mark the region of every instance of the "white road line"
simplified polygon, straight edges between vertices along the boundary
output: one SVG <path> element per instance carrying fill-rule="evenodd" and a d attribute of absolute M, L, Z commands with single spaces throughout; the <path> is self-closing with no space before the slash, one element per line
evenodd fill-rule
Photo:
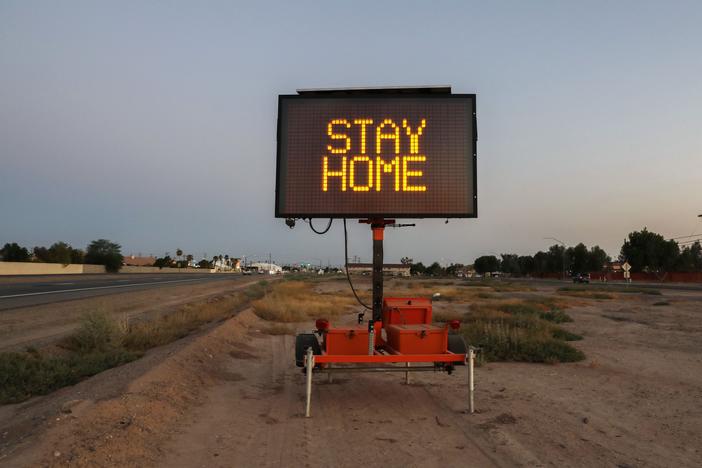
<path fill-rule="evenodd" d="M 64 293 L 69 292 L 82 291 L 106 289 L 117 288 L 122 288 L 138 286 L 147 286 L 157 284 L 179 283 L 197 281 L 205 278 L 194 278 L 196 279 L 173 280 L 157 282 L 125 284 L 121 285 L 103 286 L 83 288 L 78 288 L 54 291 L 48 291 L 0 296 L 0 299 L 6 299 L 20 297 L 24 297 L 42 295 Z"/>

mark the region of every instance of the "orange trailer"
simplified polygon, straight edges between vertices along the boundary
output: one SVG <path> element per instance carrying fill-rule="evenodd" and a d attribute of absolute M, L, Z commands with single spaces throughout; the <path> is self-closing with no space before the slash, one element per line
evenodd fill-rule
<path fill-rule="evenodd" d="M 372 317 L 363 324 L 364 314 L 359 314 L 358 325 L 333 328 L 326 319 L 321 318 L 316 321 L 314 333 L 299 334 L 296 338 L 296 365 L 304 367 L 307 375 L 307 394 L 306 417 L 310 416 L 311 390 L 313 372 L 327 372 L 331 380 L 331 372 L 381 372 L 393 371 L 404 372 L 408 383 L 410 372 L 429 371 L 444 371 L 451 374 L 457 366 L 469 364 L 470 410 L 473 411 L 473 351 L 456 331 L 460 326 L 459 321 L 452 321 L 444 325 L 432 325 L 432 304 L 430 299 L 405 297 L 383 298 L 383 243 L 385 226 L 395 224 L 394 220 L 376 219 L 359 221 L 371 225 L 373 236 L 373 296 Z M 405 364 L 401 368 L 395 364 Z"/>

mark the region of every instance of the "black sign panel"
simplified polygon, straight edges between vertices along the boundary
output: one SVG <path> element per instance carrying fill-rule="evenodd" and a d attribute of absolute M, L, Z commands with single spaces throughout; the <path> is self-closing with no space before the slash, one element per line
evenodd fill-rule
<path fill-rule="evenodd" d="M 476 132 L 475 95 L 431 94 L 406 94 L 370 95 L 359 94 L 344 96 L 322 95 L 279 95 L 276 201 L 276 216 L 298 218 L 355 218 L 384 217 L 388 218 L 477 217 Z"/>

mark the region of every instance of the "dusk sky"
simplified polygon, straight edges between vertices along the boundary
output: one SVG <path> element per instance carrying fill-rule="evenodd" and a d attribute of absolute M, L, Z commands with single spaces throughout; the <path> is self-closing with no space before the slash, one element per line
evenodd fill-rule
<path fill-rule="evenodd" d="M 274 213 L 277 96 L 300 88 L 450 84 L 455 93 L 477 93 L 479 219 L 418 220 L 415 228 L 389 230 L 386 239 L 386 262 L 408 255 L 416 260 L 471 263 L 477 255 L 504 252 L 533 253 L 554 243 L 545 237 L 556 237 L 569 244 L 599 245 L 615 257 L 627 233 L 645 226 L 670 238 L 702 232 L 702 107 L 702 4 L 698 2 L 440 2 L 262 2 L 0 1 L 0 245 L 12 241 L 28 247 L 62 241 L 84 249 L 90 240 L 103 237 L 121 243 L 124 254 L 174 254 L 177 247 L 195 255 L 272 256 L 280 262 L 342 262 L 343 232 L 338 219 L 325 237 L 313 234 L 303 222 L 292 231 Z M 369 228 L 351 221 L 349 253 L 370 262 L 371 240 Z M 314 221 L 320 229 L 327 220 Z"/>

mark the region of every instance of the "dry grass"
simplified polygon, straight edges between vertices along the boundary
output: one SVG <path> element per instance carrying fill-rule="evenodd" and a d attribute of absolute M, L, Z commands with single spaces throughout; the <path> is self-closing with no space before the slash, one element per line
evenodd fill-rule
<path fill-rule="evenodd" d="M 314 291 L 314 285 L 299 281 L 288 281 L 274 285 L 272 291 L 262 298 L 252 303 L 256 315 L 265 320 L 280 322 L 299 322 L 313 318 L 326 318 L 334 316 L 346 311 L 349 305 L 355 304 L 355 300 L 347 295 L 343 295 L 336 293 L 322 293 Z"/>
<path fill-rule="evenodd" d="M 443 323 L 453 320 L 464 320 L 465 312 L 462 312 L 455 309 L 451 309 L 447 310 L 443 310 L 439 311 L 435 310 L 433 312 L 433 318 L 434 322 L 438 322 Z"/>
<path fill-rule="evenodd" d="M 261 332 L 265 334 L 278 336 L 281 335 L 296 335 L 295 329 L 291 327 L 283 324 L 273 323 L 261 329 Z"/>
<path fill-rule="evenodd" d="M 386 288 L 385 295 L 389 297 L 396 296 L 406 296 L 410 293 L 412 297 L 432 297 L 434 301 L 459 302 L 469 302 L 475 300 L 478 295 L 485 292 L 467 288 L 456 285 L 453 282 L 423 281 L 409 281 L 403 284 L 393 284 Z"/>
<path fill-rule="evenodd" d="M 178 310 L 154 320 L 138 322 L 131 324 L 124 338 L 124 345 L 127 349 L 138 350 L 144 350 L 172 342 L 185 336 L 198 329 L 204 324 L 224 320 L 232 316 L 249 302 L 252 297 L 258 297 L 260 286 L 254 286 L 244 291 L 224 296 L 218 296 L 210 299 L 203 303 L 189 304 L 182 307 Z"/>
<path fill-rule="evenodd" d="M 34 395 L 42 395 L 68 385 L 72 385 L 90 376 L 139 358 L 147 349 L 166 344 L 188 335 L 205 324 L 227 319 L 249 304 L 251 300 L 262 297 L 269 287 L 264 281 L 243 291 L 212 298 L 204 302 L 188 304 L 173 312 L 151 320 L 132 323 L 118 319 L 104 311 L 97 311 L 86 314 L 75 332 L 59 344 L 64 350 L 58 355 L 46 355 L 35 349 L 29 349 L 24 353 L 0 353 L 0 404 L 20 402 Z"/>
<path fill-rule="evenodd" d="M 558 294 L 574 297 L 590 299 L 601 300 L 605 300 L 614 299 L 614 295 L 603 292 L 596 291 L 580 290 L 559 290 Z"/>

